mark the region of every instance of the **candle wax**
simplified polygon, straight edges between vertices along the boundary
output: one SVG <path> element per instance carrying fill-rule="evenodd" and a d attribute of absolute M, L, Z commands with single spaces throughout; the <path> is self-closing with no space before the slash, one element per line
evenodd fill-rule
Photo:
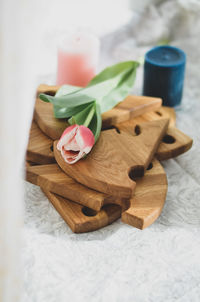
<path fill-rule="evenodd" d="M 87 85 L 95 75 L 98 58 L 99 50 L 99 40 L 94 36 L 90 34 L 86 33 L 75 33 L 70 35 L 64 40 L 62 44 L 58 49 L 58 55 L 57 78 L 57 85 L 69 84 L 83 87 Z"/>
<path fill-rule="evenodd" d="M 59 50 L 58 57 L 58 68 L 59 72 L 57 76 L 57 85 L 69 84 L 82 87 L 86 86 L 95 75 L 95 66 L 89 66 L 86 65 L 87 59 L 85 55 L 79 54 L 69 54 Z"/>

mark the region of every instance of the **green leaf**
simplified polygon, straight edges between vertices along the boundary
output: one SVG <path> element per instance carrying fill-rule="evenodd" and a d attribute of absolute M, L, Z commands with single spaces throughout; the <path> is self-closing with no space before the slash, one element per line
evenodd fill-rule
<path fill-rule="evenodd" d="M 101 103 L 100 101 L 101 111 L 102 113 L 107 111 L 111 109 L 124 99 L 130 92 L 130 90 L 132 87 L 135 80 L 136 74 L 136 69 L 131 69 L 125 73 L 121 78 L 121 80 L 118 84 L 112 91 L 102 98 Z"/>
<path fill-rule="evenodd" d="M 88 86 L 77 92 L 74 94 L 83 94 L 87 95 L 96 99 L 100 107 L 101 113 L 102 113 L 111 109 L 126 97 L 132 88 L 135 80 L 136 68 L 140 65 L 136 62 L 132 61 L 123 62 L 107 68 L 100 73 L 100 74 L 93 78 L 93 79 L 88 85 Z"/>
<path fill-rule="evenodd" d="M 71 108 L 62 107 L 54 105 L 54 116 L 57 118 L 68 118 L 72 116 L 73 115 L 74 115 L 83 110 L 88 106 L 88 104 L 85 104 Z"/>
<path fill-rule="evenodd" d="M 105 69 L 95 77 L 91 81 L 88 86 L 84 88 L 68 85 L 63 86 L 63 89 L 60 88 L 59 92 L 59 96 L 51 97 L 53 96 L 46 96 L 42 94 L 39 96 L 42 100 L 51 102 L 55 105 L 69 109 L 76 104 L 76 106 L 83 104 L 88 103 L 95 100 L 99 103 L 100 109 L 102 113 L 112 108 L 125 98 L 131 90 L 135 80 L 136 70 L 140 63 L 133 61 L 128 61 L 126 62 L 122 62 L 112 66 Z M 62 118 L 63 117 L 67 117 L 67 110 L 66 115 L 62 114 Z M 60 94 L 68 92 L 68 94 L 62 95 Z M 56 113 L 55 111 L 55 116 L 59 116 Z"/>
<path fill-rule="evenodd" d="M 88 127 L 92 119 L 95 112 L 95 102 L 94 102 L 90 104 L 85 108 L 85 109 L 72 116 L 68 121 L 71 125 L 74 124 L 83 125 L 87 127 Z"/>
<path fill-rule="evenodd" d="M 101 113 L 105 112 L 111 109 L 125 98 L 130 92 L 134 83 L 136 74 L 136 70 L 140 63 L 133 61 L 128 61 L 116 64 L 105 69 L 95 77 L 91 81 L 85 88 L 69 85 L 64 85 L 59 89 L 54 97 L 49 95 L 41 94 L 39 96 L 43 101 L 52 103 L 54 107 L 54 115 L 58 118 L 67 118 L 71 117 L 68 122 L 73 123 L 89 125 L 89 127 L 93 132 L 95 136 L 95 142 L 98 138 L 100 133 L 102 121 L 101 118 Z"/>
<path fill-rule="evenodd" d="M 89 128 L 93 133 L 95 138 L 95 142 L 96 142 L 100 134 L 102 123 L 101 114 L 99 105 L 95 102 L 92 103 L 86 106 L 86 108 L 75 115 L 73 115 L 69 120 L 68 118 L 68 123 L 72 125 L 74 124 L 83 125 Z"/>
<path fill-rule="evenodd" d="M 166 39 L 168 38 L 164 39 L 160 39 L 162 40 L 158 41 L 157 46 L 168 45 L 170 44 L 170 39 Z"/>
<path fill-rule="evenodd" d="M 89 127 L 93 133 L 95 138 L 95 143 L 98 139 L 101 131 L 102 123 L 102 121 L 100 107 L 98 103 L 96 103 L 95 106 L 96 106 L 95 111 L 95 113 L 93 117 L 89 126 Z"/>
<path fill-rule="evenodd" d="M 114 65 L 110 66 L 106 68 L 92 79 L 88 85 L 87 87 L 98 84 L 98 83 L 103 82 L 104 82 L 121 74 L 126 70 L 138 67 L 138 62 L 134 61 L 124 61 L 126 62 L 121 62 Z"/>
<path fill-rule="evenodd" d="M 73 108 L 74 106 L 78 106 L 84 104 L 90 103 L 90 102 L 94 101 L 94 97 L 80 93 L 73 93 L 67 95 L 55 97 L 49 95 L 41 94 L 39 95 L 40 99 L 41 99 L 47 102 L 49 101 L 50 102 L 54 105 L 67 108 Z"/>
<path fill-rule="evenodd" d="M 66 95 L 70 93 L 76 92 L 77 91 L 83 88 L 81 88 L 81 87 L 69 85 L 64 85 L 60 87 L 57 91 L 55 95 L 56 97 Z"/>
<path fill-rule="evenodd" d="M 46 102 L 50 102 L 54 100 L 52 99 L 55 97 L 48 95 L 44 94 L 40 94 L 39 97 L 42 101 Z"/>

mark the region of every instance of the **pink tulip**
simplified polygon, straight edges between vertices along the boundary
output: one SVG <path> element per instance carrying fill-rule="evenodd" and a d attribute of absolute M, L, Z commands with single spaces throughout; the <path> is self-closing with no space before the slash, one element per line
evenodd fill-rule
<path fill-rule="evenodd" d="M 62 152 L 61 153 L 64 159 L 68 164 L 72 164 L 76 162 L 90 152 L 95 142 L 95 139 L 93 134 L 91 130 L 85 126 L 81 125 L 80 126 L 76 124 L 77 125 L 68 126 L 70 127 L 66 128 L 61 137 L 57 145 L 57 149 Z"/>

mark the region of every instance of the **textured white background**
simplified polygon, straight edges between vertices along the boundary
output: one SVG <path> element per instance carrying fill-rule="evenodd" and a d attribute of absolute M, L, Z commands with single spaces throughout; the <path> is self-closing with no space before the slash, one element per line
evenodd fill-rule
<path fill-rule="evenodd" d="M 170 302 L 175 301 L 184 302 L 200 302 L 200 181 L 199 177 L 200 151 L 200 73 L 199 69 L 200 45 L 199 1 L 183 1 L 166 1 L 152 5 L 147 9 L 135 5 L 140 1 L 132 1 L 133 17 L 126 26 L 102 38 L 102 46 L 101 67 L 120 60 L 135 59 L 141 56 L 152 46 L 162 39 L 167 38 L 171 39 L 171 44 L 182 48 L 187 54 L 187 67 L 184 96 L 182 108 L 177 113 L 177 124 L 179 128 L 194 138 L 194 146 L 188 153 L 176 159 L 167 161 L 163 163 L 167 173 L 169 185 L 166 203 L 160 218 L 150 227 L 143 231 L 135 229 L 118 221 L 107 227 L 95 232 L 81 235 L 73 234 L 42 193 L 39 188 L 26 182 L 25 207 L 25 224 L 23 232 L 24 245 L 22 253 L 23 257 L 24 279 L 23 301 L 38 302 L 90 301 L 149 302 Z M 44 42 L 38 47 L 40 50 L 38 74 L 38 83 L 44 81 L 52 84 L 56 67 L 54 43 L 64 24 L 60 21 L 56 23 L 53 18 L 53 1 L 50 8 L 44 6 L 43 11 L 49 14 L 41 33 Z M 142 67 L 137 73 L 137 81 L 133 93 L 141 93 L 142 83 Z M 49 25 L 50 20 L 56 24 Z M 61 18 L 65 13 L 61 12 Z"/>

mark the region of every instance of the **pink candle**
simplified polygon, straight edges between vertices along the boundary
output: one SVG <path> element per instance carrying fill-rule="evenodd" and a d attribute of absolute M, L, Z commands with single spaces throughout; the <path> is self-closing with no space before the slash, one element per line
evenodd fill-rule
<path fill-rule="evenodd" d="M 61 43 L 58 48 L 58 54 L 57 77 L 57 85 L 69 84 L 82 87 L 86 86 L 95 75 L 98 60 L 100 43 L 98 38 L 90 33 L 80 32 L 76 32 L 68 35 Z"/>

